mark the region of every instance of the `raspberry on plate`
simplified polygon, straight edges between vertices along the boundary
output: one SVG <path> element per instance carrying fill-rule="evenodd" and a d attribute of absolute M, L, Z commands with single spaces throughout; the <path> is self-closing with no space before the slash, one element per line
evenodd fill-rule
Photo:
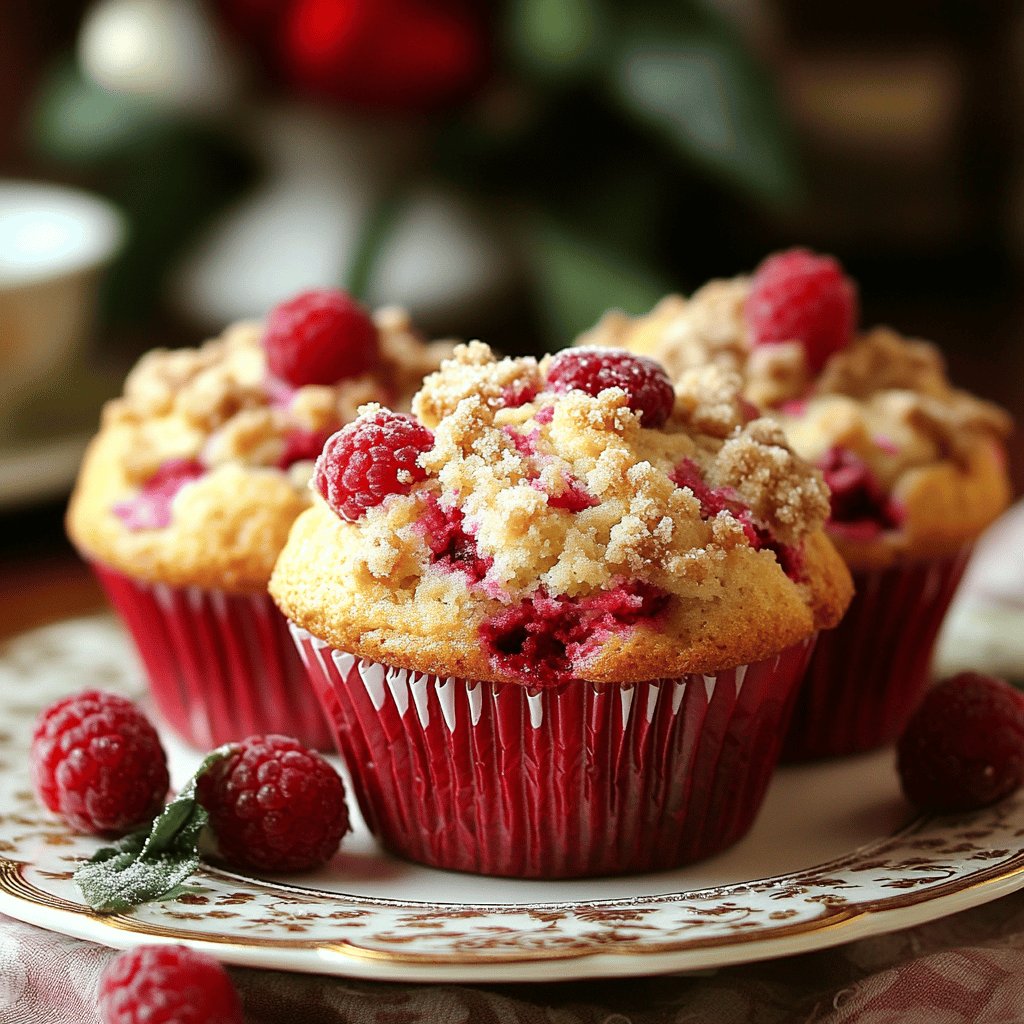
<path fill-rule="evenodd" d="M 197 797 L 207 812 L 222 855 L 231 865 L 275 872 L 292 872 L 313 869 L 329 860 L 350 827 L 343 783 L 337 773 L 322 757 L 287 736 L 252 736 L 238 743 L 228 758 L 211 766 L 198 780 Z"/>
<path fill-rule="evenodd" d="M 169 785 L 166 756 L 153 726 L 132 701 L 118 694 L 89 690 L 60 700 L 43 711 L 36 722 L 31 749 L 31 770 L 35 789 L 43 804 L 78 831 L 99 834 L 118 834 L 153 817 L 162 807 Z"/>
<path fill-rule="evenodd" d="M 377 506 L 390 494 L 408 494 L 414 483 L 426 478 L 426 473 L 418 463 L 418 457 L 434 445 L 433 434 L 409 415 L 380 410 L 361 417 L 332 436 L 327 442 L 315 466 L 314 485 L 334 511 L 349 522 L 357 522 L 369 508 Z"/>
<path fill-rule="evenodd" d="M 98 996 L 102 1024 L 244 1024 L 239 998 L 226 971 L 213 957 L 181 945 L 146 945 L 121 953 L 105 969 L 100 979 Z"/>
<path fill-rule="evenodd" d="M 579 347 L 562 351 L 553 357 L 547 371 L 548 384 L 554 392 L 563 392 L 576 389 L 596 397 L 603 390 L 614 387 L 622 388 L 629 397 L 629 408 L 642 415 L 642 426 L 650 428 L 662 426 L 671 414 L 675 399 L 674 389 L 664 369 L 652 359 L 613 349 Z"/>
<path fill-rule="evenodd" d="M 909 800 L 922 809 L 940 812 L 970 810 L 991 804 L 1014 792 L 1024 781 L 1024 697 L 1009 684 L 997 678 L 966 671 L 943 681 L 930 690 L 909 722 L 898 744 L 898 765 L 903 791 Z"/>
<path fill-rule="evenodd" d="M 297 387 L 308 385 L 331 385 L 340 380 L 358 376 L 372 369 L 379 362 L 379 345 L 377 329 L 368 313 L 346 293 L 336 290 L 325 289 L 308 291 L 281 303 L 272 310 L 263 339 L 269 369 L 276 376 Z"/>
<path fill-rule="evenodd" d="M 847 346 L 852 339 L 858 318 L 857 290 L 836 259 L 799 248 L 773 254 L 766 258 L 754 273 L 746 303 L 745 312 L 755 345 L 766 345 L 797 341 L 803 344 L 809 366 L 816 371 L 820 370 L 831 355 Z"/>

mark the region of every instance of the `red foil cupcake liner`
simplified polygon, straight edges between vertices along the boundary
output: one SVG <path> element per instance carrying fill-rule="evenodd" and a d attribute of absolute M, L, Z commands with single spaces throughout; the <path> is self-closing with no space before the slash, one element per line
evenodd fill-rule
<path fill-rule="evenodd" d="M 930 664 L 938 632 L 970 556 L 969 547 L 953 558 L 871 572 L 854 573 L 855 596 L 844 618 L 835 629 L 821 633 L 797 699 L 783 751 L 783 761 L 798 761 L 846 755 L 871 750 L 896 740 L 928 685 Z"/>
<path fill-rule="evenodd" d="M 664 870 L 710 855 L 738 840 L 753 823 L 774 768 L 794 693 L 813 644 L 811 639 L 767 661 L 708 675 L 616 686 L 582 682 L 546 689 L 445 678 L 384 666 L 338 651 L 293 624 L 294 637 L 349 768 L 364 817 L 384 846 L 408 859 L 444 869 L 526 878 L 580 877 Z"/>
<path fill-rule="evenodd" d="M 142 582 L 100 565 L 92 565 L 113 606 L 131 634 L 147 674 L 152 697 L 163 719 L 187 742 L 204 750 L 254 734 L 283 733 L 319 750 L 333 747 L 331 734 L 290 637 L 286 621 L 266 594 L 237 595 L 195 587 L 176 587 Z"/>

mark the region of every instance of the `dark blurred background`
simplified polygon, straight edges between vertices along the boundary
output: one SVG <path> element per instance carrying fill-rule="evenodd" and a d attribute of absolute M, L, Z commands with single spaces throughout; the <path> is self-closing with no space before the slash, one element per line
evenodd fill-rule
<path fill-rule="evenodd" d="M 483 338 L 510 352 L 559 347 L 611 305 L 640 313 L 668 290 L 688 291 L 710 277 L 750 270 L 768 251 L 799 243 L 836 254 L 859 282 L 865 323 L 885 322 L 941 345 L 957 382 L 1022 414 L 1024 366 L 1024 5 L 999 0 L 837 4 L 805 0 L 514 0 L 486 5 L 457 0 L 0 0 L 0 190 L 14 178 L 70 185 L 106 199 L 124 216 L 125 240 L 87 283 L 98 303 L 91 321 L 30 385 L 0 394 L 9 407 L 0 421 L 0 571 L 7 591 L 56 573 L 85 607 L 96 595 L 68 558 L 59 520 L 74 466 L 101 404 L 141 352 L 155 345 L 193 345 L 236 317 L 255 316 L 304 286 L 347 286 L 370 303 L 400 302 L 432 333 Z M 17 335 L 5 310 L 4 205 L 0 199 L 0 361 L 10 361 Z M 1018 488 L 1024 481 L 1024 449 L 1017 438 L 1012 457 Z"/>

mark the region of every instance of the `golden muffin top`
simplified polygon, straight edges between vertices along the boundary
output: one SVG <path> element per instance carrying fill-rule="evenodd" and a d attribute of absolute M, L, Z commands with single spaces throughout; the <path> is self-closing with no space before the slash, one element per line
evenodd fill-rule
<path fill-rule="evenodd" d="M 674 389 L 660 365 L 622 352 L 569 349 L 550 358 L 497 359 L 485 344 L 462 346 L 425 381 L 407 418 L 372 405 L 328 443 L 316 467 L 314 505 L 297 520 L 272 576 L 270 592 L 288 617 L 337 649 L 404 668 L 458 677 L 543 685 L 576 679 L 622 683 L 722 669 L 766 658 L 838 621 L 852 593 L 848 574 L 823 532 L 829 497 L 820 474 L 791 452 L 777 423 L 751 417 L 739 376 L 712 365 L 683 373 Z"/>
<path fill-rule="evenodd" d="M 854 308 L 817 310 L 812 316 L 833 318 L 832 333 L 822 343 L 813 323 L 803 329 L 811 343 L 798 336 L 765 339 L 761 317 L 779 277 L 759 285 L 763 268 L 789 253 L 768 259 L 754 276 L 709 282 L 691 297 L 669 296 L 644 317 L 632 318 L 610 312 L 579 343 L 617 346 L 660 359 L 676 381 L 696 366 L 711 364 L 742 377 L 744 396 L 780 424 L 794 450 L 822 470 L 833 492 L 829 534 L 854 568 L 879 567 L 897 562 L 952 554 L 975 538 L 1007 505 L 1011 496 L 1002 445 L 1012 426 L 1006 412 L 951 385 L 942 356 L 932 344 L 906 338 L 885 327 L 858 332 Z"/>
<path fill-rule="evenodd" d="M 402 310 L 389 307 L 369 316 L 340 292 L 313 292 L 278 306 L 265 323 L 238 323 L 198 348 L 150 351 L 126 378 L 123 395 L 104 406 L 100 430 L 87 452 L 66 519 L 70 535 L 83 554 L 140 579 L 240 592 L 263 590 L 293 520 L 312 500 L 308 486 L 314 462 L 328 436 L 354 417 L 360 404 L 382 400 L 406 405 L 423 379 L 453 347 L 447 342 L 425 343 Z"/>

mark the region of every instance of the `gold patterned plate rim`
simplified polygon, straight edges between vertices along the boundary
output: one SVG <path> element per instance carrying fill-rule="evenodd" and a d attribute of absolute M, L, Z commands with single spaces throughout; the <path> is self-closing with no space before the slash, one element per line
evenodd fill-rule
<path fill-rule="evenodd" d="M 578 885 L 570 898 L 536 899 L 537 889 L 506 882 L 498 900 L 433 901 L 439 877 L 465 886 L 467 877 L 433 873 L 412 893 L 401 879 L 383 892 L 338 892 L 317 878 L 290 883 L 246 877 L 206 864 L 197 875 L 197 889 L 169 902 L 149 905 L 125 915 L 97 915 L 84 906 L 70 876 L 76 861 L 95 848 L 96 841 L 72 835 L 37 807 L 28 788 L 24 754 L 28 724 L 38 708 L 68 690 L 65 679 L 130 690 L 137 687 L 137 669 L 116 625 L 100 617 L 68 622 L 20 637 L 0 651 L 0 912 L 69 935 L 121 948 L 156 941 L 181 941 L 241 965 L 389 980 L 486 982 L 620 976 L 703 969 L 809 951 L 934 920 L 1024 887 L 1024 796 L 972 815 L 945 819 L 919 819 L 808 866 L 669 891 L 644 891 L 644 885 L 665 885 L 665 875 L 621 883 L 622 891 L 605 898 L 580 898 Z M 833 769 L 812 767 L 780 778 L 778 808 L 841 776 Z M 858 780 L 879 780 L 881 759 L 858 767 Z M 482 893 L 496 892 L 494 880 L 484 880 Z"/>

